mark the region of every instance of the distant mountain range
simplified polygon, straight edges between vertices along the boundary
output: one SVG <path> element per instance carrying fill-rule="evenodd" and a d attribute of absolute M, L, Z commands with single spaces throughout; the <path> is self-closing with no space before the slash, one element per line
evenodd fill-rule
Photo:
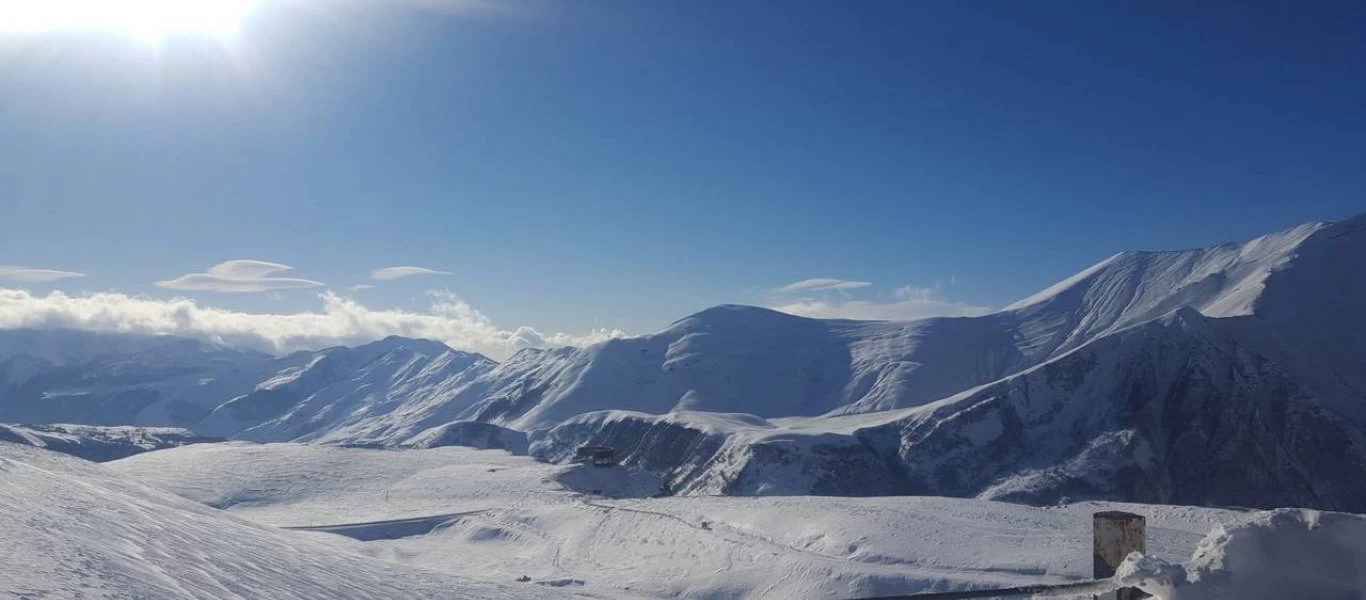
<path fill-rule="evenodd" d="M 578 444 L 615 445 L 628 465 L 660 471 L 678 493 L 771 494 L 924 494 L 986 497 L 1037 503 L 1089 498 L 1212 505 L 1299 506 L 1366 511 L 1366 219 L 1365 215 L 1345 222 L 1309 224 L 1242 243 L 1188 251 L 1121 253 L 998 312 L 986 316 L 883 322 L 806 319 L 754 307 L 720 306 L 689 316 L 654 335 L 614 340 L 581 349 L 524 350 L 502 364 L 431 341 L 392 338 L 353 348 L 332 348 L 278 357 L 170 337 L 22 330 L 0 331 L 0 422 L 188 427 L 199 434 L 248 440 L 426 446 L 452 443 L 521 450 L 552 460 L 566 459 Z"/>
<path fill-rule="evenodd" d="M 224 440 L 200 436 L 183 429 L 122 426 L 65 425 L 61 424 L 21 426 L 0 424 L 0 441 L 27 446 L 43 448 L 97 462 L 113 461 L 149 451 L 181 446 L 196 443 L 219 442 Z"/>

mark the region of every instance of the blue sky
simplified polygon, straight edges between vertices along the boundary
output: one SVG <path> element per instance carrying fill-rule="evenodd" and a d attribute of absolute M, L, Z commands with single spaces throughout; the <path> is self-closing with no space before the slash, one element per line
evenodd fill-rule
<path fill-rule="evenodd" d="M 317 313 L 327 304 L 475 319 L 506 338 L 532 331 L 571 342 L 597 327 L 643 334 L 714 303 L 786 305 L 804 297 L 828 314 L 891 316 L 966 314 L 1010 303 L 1123 249 L 1182 249 L 1244 239 L 1304 222 L 1346 218 L 1366 209 L 1366 4 L 1356 2 L 1258 3 L 983 1 L 854 2 L 612 1 L 472 3 L 437 0 L 258 0 L 232 36 L 185 34 L 156 40 L 109 31 L 0 32 L 0 187 L 0 265 L 67 270 L 87 275 L 44 282 L 0 275 L 0 287 L 27 290 L 35 303 L 52 293 L 114 292 L 139 301 L 186 298 L 198 308 L 249 314 Z M 219 271 L 303 281 L 262 291 L 213 291 L 211 267 L 238 258 L 292 267 L 233 262 Z M 372 281 L 373 269 L 412 265 L 446 272 Z M 807 285 L 781 293 L 778 288 L 817 277 L 845 282 Z"/>

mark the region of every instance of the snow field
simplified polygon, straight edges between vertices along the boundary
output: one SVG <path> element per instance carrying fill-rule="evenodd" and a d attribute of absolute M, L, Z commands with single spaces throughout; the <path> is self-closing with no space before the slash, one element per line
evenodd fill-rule
<path fill-rule="evenodd" d="M 1238 519 L 1242 513 L 1215 509 L 1100 503 L 1042 508 L 968 499 L 917 497 L 848 498 L 832 497 L 642 497 L 658 480 L 625 469 L 550 465 L 498 451 L 450 447 L 418 450 L 381 450 L 288 444 L 250 445 L 233 443 L 190 446 L 145 454 L 111 463 L 116 471 L 191 498 L 223 507 L 229 513 L 265 523 L 294 526 L 370 522 L 438 515 L 442 518 L 391 526 L 395 539 L 384 539 L 384 524 L 368 527 L 364 542 L 339 535 L 311 534 L 335 548 L 430 571 L 507 583 L 522 577 L 606 596 L 712 598 L 850 598 L 939 590 L 1008 586 L 1085 579 L 1090 575 L 1090 514 L 1102 510 L 1128 510 L 1148 515 L 1150 554 L 1172 561 L 1186 560 L 1212 526 Z M 581 489 L 591 487 L 621 498 L 587 495 L 565 488 L 563 481 Z"/>

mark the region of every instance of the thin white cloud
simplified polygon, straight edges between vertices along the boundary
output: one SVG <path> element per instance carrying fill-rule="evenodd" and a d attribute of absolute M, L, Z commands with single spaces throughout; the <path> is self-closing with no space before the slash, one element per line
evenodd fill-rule
<path fill-rule="evenodd" d="M 904 286 L 893 291 L 889 301 L 857 300 L 828 301 L 828 299 L 806 298 L 777 302 L 769 308 L 795 315 L 816 318 L 837 318 L 844 319 L 905 321 L 944 316 L 978 316 L 992 312 L 991 307 L 979 306 L 951 300 L 944 297 L 939 286 L 931 287 Z"/>
<path fill-rule="evenodd" d="M 377 286 L 368 284 L 359 284 L 348 287 L 348 289 L 352 291 L 361 291 L 373 289 Z"/>
<path fill-rule="evenodd" d="M 0 279 L 24 282 L 49 282 L 69 278 L 84 277 L 87 273 L 66 270 L 12 266 L 0 266 Z"/>
<path fill-rule="evenodd" d="M 327 292 L 320 294 L 321 311 L 289 314 L 246 313 L 205 306 L 184 297 L 166 300 L 111 293 L 68 295 L 57 291 L 41 296 L 25 290 L 0 288 L 0 329 L 25 328 L 68 328 L 94 331 L 176 335 L 280 354 L 298 350 L 367 343 L 392 335 L 439 340 L 457 349 L 476 351 L 500 360 L 525 347 L 582 346 L 625 335 L 620 329 L 595 329 L 584 334 L 542 333 L 530 327 L 498 328 L 487 316 L 449 292 L 433 293 L 431 307 L 425 312 L 369 308 L 352 299 Z"/>
<path fill-rule="evenodd" d="M 323 286 L 321 282 L 306 279 L 287 277 L 273 277 L 272 274 L 293 269 L 283 264 L 254 260 L 230 260 L 211 267 L 204 273 L 191 273 L 169 280 L 154 282 L 158 286 L 171 289 L 193 291 L 242 292 L 257 292 L 286 289 L 297 289 Z"/>
<path fill-rule="evenodd" d="M 441 271 L 422 267 L 410 266 L 394 266 L 373 270 L 371 276 L 373 280 L 381 281 L 392 280 L 410 276 L 423 275 L 451 275 L 452 273 L 445 271 Z"/>
<path fill-rule="evenodd" d="M 777 293 L 789 293 L 801 291 L 814 291 L 845 290 L 861 288 L 872 285 L 871 282 L 843 280 L 830 278 L 811 278 L 786 285 L 776 289 Z"/>

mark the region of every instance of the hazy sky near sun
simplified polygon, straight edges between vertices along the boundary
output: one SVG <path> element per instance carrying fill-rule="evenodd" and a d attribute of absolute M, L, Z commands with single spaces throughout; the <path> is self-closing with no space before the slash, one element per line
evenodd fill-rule
<path fill-rule="evenodd" d="M 319 339 L 352 342 L 387 333 L 433 336 L 502 356 L 519 346 L 589 342 L 610 334 L 651 332 L 688 313 L 723 302 L 778 306 L 807 315 L 880 318 L 979 313 L 1028 295 L 1122 249 L 1179 249 L 1244 239 L 1308 221 L 1342 219 L 1366 209 L 1366 3 L 1038 2 L 933 0 L 880 2 L 301 0 L 229 0 L 243 18 L 226 26 L 216 12 L 178 33 L 148 27 L 91 25 L 0 34 L 0 326 L 56 324 L 223 334 L 309 326 L 337 333 Z"/>

